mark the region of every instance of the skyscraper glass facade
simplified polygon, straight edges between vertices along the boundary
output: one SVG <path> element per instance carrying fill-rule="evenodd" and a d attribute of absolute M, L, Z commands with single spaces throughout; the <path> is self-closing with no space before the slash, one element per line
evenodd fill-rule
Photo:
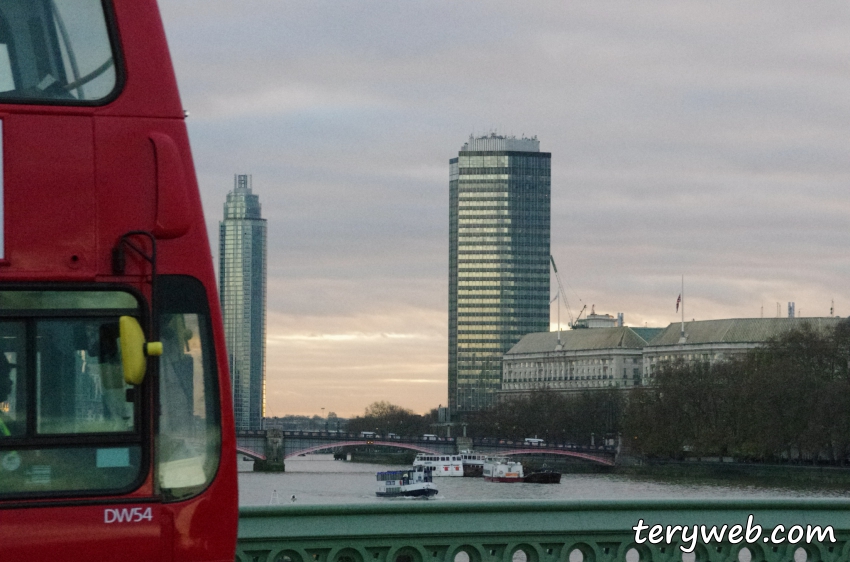
<path fill-rule="evenodd" d="M 261 429 L 265 410 L 265 375 L 266 249 L 266 220 L 261 218 L 261 208 L 258 196 L 252 193 L 251 175 L 235 175 L 234 188 L 228 195 L 224 207 L 224 219 L 220 224 L 220 247 L 219 292 L 222 309 L 232 387 L 234 413 L 237 430 Z"/>
<path fill-rule="evenodd" d="M 501 385 L 501 358 L 525 333 L 549 331 L 550 251 L 550 170 L 551 154 L 540 152 L 538 139 L 491 136 L 470 139 L 450 162 L 449 350 L 449 406 L 453 414 L 479 411 L 493 405 Z"/>

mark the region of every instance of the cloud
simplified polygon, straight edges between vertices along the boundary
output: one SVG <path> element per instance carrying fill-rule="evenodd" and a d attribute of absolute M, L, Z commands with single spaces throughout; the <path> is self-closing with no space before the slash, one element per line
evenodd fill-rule
<path fill-rule="evenodd" d="M 373 400 L 388 399 L 422 412 L 446 400 L 444 387 L 413 380 L 445 380 L 447 350 L 448 163 L 471 132 L 535 133 L 552 156 L 552 250 L 569 290 L 574 315 L 585 302 L 601 312 L 625 312 L 626 322 L 663 326 L 677 319 L 672 306 L 684 274 L 689 314 L 697 318 L 774 315 L 776 304 L 794 300 L 803 314 L 826 314 L 833 298 L 837 314 L 850 314 L 848 213 L 850 89 L 850 6 L 831 0 L 812 5 L 783 0 L 707 0 L 562 3 L 493 1 L 487 3 L 409 2 L 161 0 L 161 6 L 185 106 L 192 111 L 188 125 L 214 249 L 222 203 L 236 173 L 251 172 L 269 224 L 269 353 L 267 364 L 270 414 L 316 413 L 318 401 L 336 411 L 358 413 Z"/>

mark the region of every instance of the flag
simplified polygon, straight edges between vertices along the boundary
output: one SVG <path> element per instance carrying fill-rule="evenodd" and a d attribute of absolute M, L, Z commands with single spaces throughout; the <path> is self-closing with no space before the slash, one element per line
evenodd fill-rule
<path fill-rule="evenodd" d="M 676 312 L 678 312 L 679 306 L 681 302 L 681 294 L 680 294 L 677 299 L 676 306 Z"/>

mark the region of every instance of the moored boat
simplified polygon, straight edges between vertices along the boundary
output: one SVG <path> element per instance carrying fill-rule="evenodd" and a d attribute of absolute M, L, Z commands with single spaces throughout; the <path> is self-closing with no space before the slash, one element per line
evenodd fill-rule
<path fill-rule="evenodd" d="M 552 484 L 560 484 L 561 474 L 548 469 L 541 469 L 543 470 L 534 471 L 525 476 L 524 482 L 529 483 Z"/>
<path fill-rule="evenodd" d="M 505 458 L 487 458 L 483 465 L 483 474 L 485 481 L 511 483 L 524 481 L 524 477 L 522 464 L 517 461 L 512 461 Z"/>
<path fill-rule="evenodd" d="M 459 455 L 461 459 L 463 468 L 463 476 L 468 477 L 481 477 L 483 474 L 483 467 L 486 456 L 482 454 L 473 451 L 463 450 Z"/>
<path fill-rule="evenodd" d="M 436 455 L 425 453 L 418 453 L 413 463 L 414 467 L 420 466 L 433 468 L 433 476 L 445 477 L 452 476 L 462 477 L 464 475 L 462 462 L 460 456 L 455 454 L 444 454 Z"/>
<path fill-rule="evenodd" d="M 419 466 L 409 470 L 380 472 L 375 475 L 378 482 L 378 489 L 375 494 L 380 497 L 429 497 L 437 494 L 438 490 L 432 484 L 432 470 L 428 467 Z"/>

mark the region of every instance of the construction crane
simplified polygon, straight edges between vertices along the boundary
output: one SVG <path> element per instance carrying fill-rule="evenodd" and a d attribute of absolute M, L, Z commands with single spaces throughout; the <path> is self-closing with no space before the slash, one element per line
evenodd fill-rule
<path fill-rule="evenodd" d="M 568 314 L 569 320 L 568 326 L 572 329 L 576 329 L 580 327 L 578 322 L 582 314 L 586 309 L 586 303 L 583 307 L 576 318 L 573 318 L 567 297 L 559 274 L 553 256 L 550 255 L 550 261 L 556 276 L 560 296 L 563 300 Z"/>
<path fill-rule="evenodd" d="M 569 325 L 573 329 L 588 328 L 587 323 L 583 324 L 580 324 L 580 319 L 582 315 L 586 310 L 586 304 L 584 304 L 578 315 L 575 320 L 576 321 Z"/>

